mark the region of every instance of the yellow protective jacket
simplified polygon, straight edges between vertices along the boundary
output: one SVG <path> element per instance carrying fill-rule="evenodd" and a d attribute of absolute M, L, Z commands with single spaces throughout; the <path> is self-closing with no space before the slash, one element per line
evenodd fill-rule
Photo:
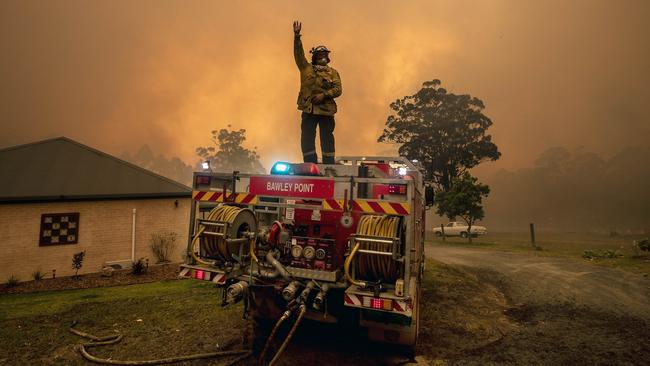
<path fill-rule="evenodd" d="M 334 100 L 342 94 L 342 89 L 340 77 L 336 70 L 328 66 L 312 65 L 306 58 L 299 34 L 294 37 L 294 55 L 296 63 L 300 71 L 301 86 L 297 101 L 298 109 L 305 112 L 320 115 L 324 115 L 333 116 L 337 111 L 337 106 Z M 313 104 L 311 100 L 312 95 L 320 93 L 321 92 L 325 93 L 325 98 L 321 104 Z"/>

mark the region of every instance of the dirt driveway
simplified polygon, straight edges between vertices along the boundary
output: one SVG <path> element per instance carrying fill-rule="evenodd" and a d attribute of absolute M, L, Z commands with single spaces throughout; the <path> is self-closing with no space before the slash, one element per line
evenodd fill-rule
<path fill-rule="evenodd" d="M 427 257 L 474 276 L 480 285 L 476 289 L 492 288 L 503 294 L 506 300 L 502 316 L 493 312 L 479 319 L 493 319 L 492 323 L 483 323 L 484 334 L 491 327 L 501 335 L 489 339 L 472 330 L 454 339 L 455 328 L 448 323 L 435 322 L 431 325 L 451 336 L 451 344 L 458 349 L 454 353 L 439 347 L 428 352 L 423 347 L 422 363 L 440 365 L 482 365 L 486 364 L 525 365 L 650 365 L 650 279 L 643 276 L 567 258 L 557 258 L 524 253 L 515 253 L 436 245 L 427 245 Z M 456 317 L 460 323 L 468 314 Z M 432 338 L 429 342 L 438 342 Z"/>
<path fill-rule="evenodd" d="M 426 257 L 446 264 L 464 267 L 471 270 L 481 272 L 492 271 L 496 281 L 502 281 L 508 290 L 508 294 L 515 303 L 555 304 L 572 303 L 578 306 L 585 306 L 595 310 L 642 318 L 650 319 L 650 278 L 641 275 L 570 259 L 458 247 L 438 246 L 428 245 L 426 249 Z"/>

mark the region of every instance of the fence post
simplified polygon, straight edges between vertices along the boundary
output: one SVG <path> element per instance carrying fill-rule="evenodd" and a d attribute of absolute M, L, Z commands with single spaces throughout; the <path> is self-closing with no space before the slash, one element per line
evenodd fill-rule
<path fill-rule="evenodd" d="M 443 224 L 439 225 L 441 226 L 442 237 L 443 241 L 446 241 L 446 237 L 445 233 L 444 226 Z"/>
<path fill-rule="evenodd" d="M 529 225 L 530 229 L 530 235 L 531 243 L 534 249 L 539 249 L 539 248 L 536 244 L 535 232 L 535 228 L 534 223 L 530 223 Z"/>

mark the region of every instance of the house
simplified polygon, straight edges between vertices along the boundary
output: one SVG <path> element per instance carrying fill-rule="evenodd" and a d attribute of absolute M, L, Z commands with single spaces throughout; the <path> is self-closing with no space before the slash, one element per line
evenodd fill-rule
<path fill-rule="evenodd" d="M 187 246 L 191 195 L 191 188 L 115 157 L 65 137 L 61 137 L 0 149 L 0 282 L 14 275 L 22 281 L 29 280 L 33 272 L 38 270 L 49 276 L 56 270 L 56 277 L 74 274 L 72 267 L 73 254 L 82 251 L 86 252 L 81 273 L 96 272 L 108 264 L 130 264 L 133 259 L 148 258 L 150 263 L 157 262 L 150 245 L 151 236 L 166 230 L 176 233 L 177 239 L 171 261 L 180 262 Z"/>

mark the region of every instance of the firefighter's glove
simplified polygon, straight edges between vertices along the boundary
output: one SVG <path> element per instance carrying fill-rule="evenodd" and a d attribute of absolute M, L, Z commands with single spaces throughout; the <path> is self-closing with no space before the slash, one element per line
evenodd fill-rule
<path fill-rule="evenodd" d="M 312 103 L 317 105 L 322 103 L 323 102 L 325 98 L 325 94 L 321 92 L 322 93 L 318 93 L 312 96 Z"/>

